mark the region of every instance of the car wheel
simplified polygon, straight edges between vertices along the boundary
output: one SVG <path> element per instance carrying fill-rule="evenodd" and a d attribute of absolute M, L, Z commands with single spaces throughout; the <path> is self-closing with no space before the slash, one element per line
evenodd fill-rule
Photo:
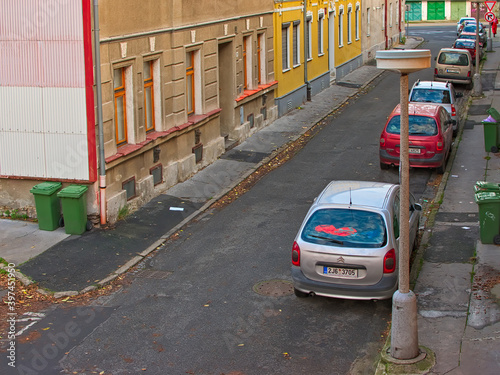
<path fill-rule="evenodd" d="M 445 163 L 443 162 L 444 163 L 440 166 L 436 168 L 437 173 L 440 174 L 444 174 L 445 170 Z"/>
<path fill-rule="evenodd" d="M 300 298 L 305 298 L 309 296 L 309 293 L 307 293 L 297 290 L 299 289 L 294 288 L 294 292 L 295 296 L 296 296 Z"/>
<path fill-rule="evenodd" d="M 469 83 L 464 87 L 468 90 L 471 90 L 473 87 L 473 82 L 469 82 L 471 83 Z"/>
<path fill-rule="evenodd" d="M 491 152 L 493 153 L 497 153 L 499 150 L 497 146 L 492 146 L 490 149 Z"/>
<path fill-rule="evenodd" d="M 390 166 L 387 164 L 380 162 L 380 169 L 385 170 L 389 169 Z"/>

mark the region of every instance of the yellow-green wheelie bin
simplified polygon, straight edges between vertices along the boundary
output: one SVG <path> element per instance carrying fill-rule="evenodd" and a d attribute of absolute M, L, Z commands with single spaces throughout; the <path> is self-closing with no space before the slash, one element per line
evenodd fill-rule
<path fill-rule="evenodd" d="M 63 215 L 65 231 L 68 234 L 74 234 L 79 235 L 84 233 L 87 228 L 87 213 L 86 194 L 88 187 L 84 185 L 70 185 L 57 193 L 57 195 L 61 200 Z"/>
<path fill-rule="evenodd" d="M 30 191 L 34 196 L 39 229 L 49 231 L 53 231 L 59 227 L 59 222 L 61 217 L 59 200 L 56 194 L 62 185 L 60 182 L 42 182 L 42 183 L 35 185 Z"/>

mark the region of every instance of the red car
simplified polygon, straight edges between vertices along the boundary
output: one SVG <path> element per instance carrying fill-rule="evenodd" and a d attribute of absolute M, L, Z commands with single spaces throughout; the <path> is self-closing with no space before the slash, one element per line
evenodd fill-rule
<path fill-rule="evenodd" d="M 409 103 L 409 161 L 410 167 L 436 168 L 439 174 L 444 173 L 447 159 L 451 149 L 454 121 L 444 107 L 436 104 Z M 380 165 L 381 169 L 387 169 L 391 166 L 398 166 L 400 161 L 400 105 L 397 105 L 389 117 L 380 137 L 379 149 Z"/>
<path fill-rule="evenodd" d="M 453 43 L 452 48 L 459 49 L 464 49 L 468 50 L 471 55 L 472 61 L 475 66 L 476 62 L 476 40 L 470 39 L 458 39 Z M 479 51 L 479 58 L 481 61 L 482 57 L 482 46 L 480 42 Z"/>

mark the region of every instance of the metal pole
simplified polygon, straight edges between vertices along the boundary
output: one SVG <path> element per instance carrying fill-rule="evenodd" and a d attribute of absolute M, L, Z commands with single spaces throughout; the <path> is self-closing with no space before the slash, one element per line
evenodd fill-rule
<path fill-rule="evenodd" d="M 107 222 L 106 213 L 106 177 L 105 164 L 104 141 L 103 116 L 102 113 L 102 95 L 101 80 L 100 57 L 99 17 L 98 6 L 98 0 L 94 0 L 94 41 L 95 75 L 95 79 L 97 103 L 98 130 L 99 144 L 99 173 L 100 177 L 99 180 L 100 202 L 100 222 L 103 226 Z"/>
<path fill-rule="evenodd" d="M 408 102 L 408 74 L 401 73 L 400 82 L 400 223 L 399 254 L 398 258 L 399 264 L 399 289 L 394 293 L 393 300 L 391 334 L 391 346 L 390 350 L 392 358 L 401 359 L 412 359 L 417 357 L 419 353 L 418 340 L 417 315 L 417 304 L 416 295 L 409 288 L 409 125 Z"/>
<path fill-rule="evenodd" d="M 481 78 L 479 70 L 479 15 L 480 3 L 475 1 L 476 7 L 476 63 L 474 71 L 473 82 L 473 96 L 482 96 L 482 87 Z"/>

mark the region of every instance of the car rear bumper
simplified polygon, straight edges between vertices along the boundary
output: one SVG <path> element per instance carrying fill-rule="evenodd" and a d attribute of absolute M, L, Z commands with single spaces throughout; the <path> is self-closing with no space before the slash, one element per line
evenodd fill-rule
<path fill-rule="evenodd" d="M 434 79 L 435 81 L 446 82 L 450 82 L 454 84 L 468 84 L 472 83 L 472 79 L 471 77 L 465 78 L 460 78 L 453 76 L 444 76 L 434 75 Z"/>
<path fill-rule="evenodd" d="M 373 285 L 353 285 L 337 284 L 320 282 L 308 279 L 297 266 L 292 266 L 291 270 L 294 287 L 298 290 L 305 293 L 313 293 L 320 296 L 331 297 L 360 300 L 385 299 L 390 299 L 398 287 L 397 278 L 397 272 L 389 275 L 384 275 L 378 283 Z"/>
<path fill-rule="evenodd" d="M 444 154 L 440 153 L 441 154 L 434 154 L 434 156 L 430 158 L 409 158 L 410 167 L 436 168 L 441 166 L 443 162 Z M 379 152 L 380 158 L 380 162 L 385 164 L 394 165 L 399 165 L 399 157 L 392 156 L 385 150 L 380 150 Z"/>

